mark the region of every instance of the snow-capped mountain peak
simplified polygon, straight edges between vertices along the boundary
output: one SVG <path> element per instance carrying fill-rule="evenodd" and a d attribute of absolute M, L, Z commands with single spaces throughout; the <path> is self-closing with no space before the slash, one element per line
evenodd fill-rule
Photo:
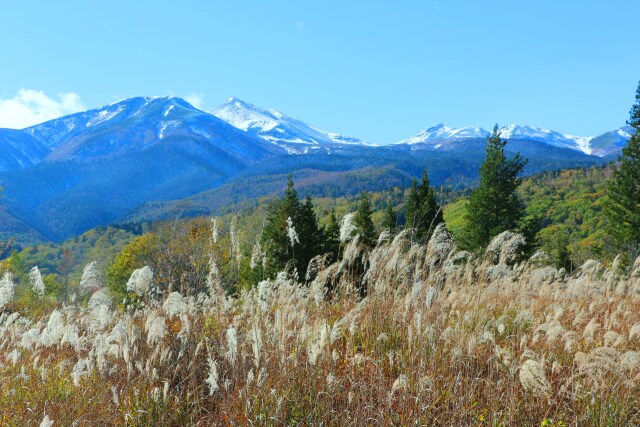
<path fill-rule="evenodd" d="M 456 140 L 465 139 L 486 138 L 489 134 L 485 129 L 478 127 L 474 127 L 452 128 L 441 123 L 420 132 L 416 135 L 412 137 L 399 142 L 397 144 L 418 144 L 422 143 L 429 144 L 437 144 L 443 140 Z"/>
<path fill-rule="evenodd" d="M 586 137 L 564 134 L 547 129 L 526 125 L 510 124 L 499 129 L 500 137 L 506 140 L 521 140 L 536 141 L 544 143 L 548 145 L 577 150 L 587 154 L 591 154 L 593 150 L 591 142 L 594 137 Z M 450 147 L 457 142 L 467 139 L 480 139 L 487 138 L 491 133 L 480 127 L 474 127 L 452 128 L 441 123 L 420 132 L 414 136 L 396 143 L 409 145 L 420 144 L 427 146 L 431 146 L 437 149 Z"/>
<path fill-rule="evenodd" d="M 303 153 L 315 148 L 326 145 L 345 144 L 367 144 L 356 138 L 326 132 L 297 119 L 292 118 L 276 110 L 270 109 L 263 109 L 232 96 L 221 106 L 210 113 L 237 128 L 264 139 L 282 147 L 293 153 Z"/>
<path fill-rule="evenodd" d="M 234 97 L 230 97 L 224 105 L 210 113 L 223 120 L 237 128 L 246 131 L 252 129 L 266 132 L 270 131 L 278 125 L 278 117 L 271 112 L 260 108 Z"/>
<path fill-rule="evenodd" d="M 543 142 L 550 145 L 561 147 L 576 149 L 590 155 L 591 148 L 589 143 L 593 137 L 585 137 L 563 134 L 547 129 L 526 125 L 521 125 L 511 124 L 500 128 L 500 134 L 501 138 L 515 140 L 530 140 Z"/>

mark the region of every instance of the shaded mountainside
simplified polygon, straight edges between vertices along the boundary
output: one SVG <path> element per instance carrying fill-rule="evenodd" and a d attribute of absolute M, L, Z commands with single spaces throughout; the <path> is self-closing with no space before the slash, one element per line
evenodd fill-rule
<path fill-rule="evenodd" d="M 252 166 L 221 186 L 180 200 L 148 202 L 123 220 L 132 222 L 161 220 L 189 216 L 224 214 L 257 203 L 260 198 L 273 196 L 281 193 L 286 186 L 287 175 L 291 173 L 301 193 L 317 197 L 336 197 L 354 195 L 364 191 L 381 191 L 396 187 L 408 187 L 412 179 L 420 176 L 424 168 L 428 169 L 431 182 L 438 186 L 445 186 L 458 190 L 474 185 L 477 179 L 479 167 L 485 156 L 485 140 L 477 139 L 463 142 L 450 151 L 431 150 L 427 147 L 406 146 L 346 149 L 339 153 L 314 153 L 303 156 L 288 156 L 273 158 Z M 507 146 L 508 155 L 518 151 L 530 160 L 524 171 L 528 175 L 543 171 L 603 164 L 605 160 L 572 150 L 549 146 L 544 146 L 532 141 L 512 141 Z"/>
<path fill-rule="evenodd" d="M 281 153 L 282 149 L 245 133 L 210 115 L 193 108 L 183 101 L 172 98 L 130 100 L 136 109 L 125 103 L 115 104 L 104 109 L 52 121 L 27 130 L 36 138 L 50 141 L 46 144 L 50 152 L 42 161 L 26 169 L 10 170 L 0 174 L 0 184 L 6 189 L 3 202 L 12 216 L 48 239 L 59 240 L 85 231 L 93 227 L 118 221 L 128 212 L 146 201 L 181 198 L 218 185 L 256 161 Z M 61 137 L 55 132 L 61 128 L 71 129 L 65 137 Z"/>
<path fill-rule="evenodd" d="M 49 152 L 48 148 L 43 145 L 37 140 L 27 133 L 19 130 L 11 129 L 0 129 L 0 171 L 23 169 L 38 163 L 44 159 Z"/>
<path fill-rule="evenodd" d="M 20 254 L 28 268 L 38 265 L 46 272 L 61 273 L 58 269 L 62 262 L 62 250 L 68 247 L 73 253 L 73 268 L 75 273 L 89 262 L 109 257 L 93 255 L 113 253 L 135 235 L 162 227 L 161 222 L 143 223 L 142 218 L 174 221 L 178 218 L 217 215 L 223 216 L 222 223 L 229 224 L 232 216 L 238 215 L 239 227 L 246 243 L 246 255 L 250 257 L 252 248 L 263 227 L 268 203 L 272 197 L 281 195 L 286 182 L 286 175 L 276 175 L 268 177 L 256 177 L 226 184 L 215 190 L 207 191 L 191 197 L 170 203 L 150 203 L 130 218 L 135 224 L 95 229 L 59 244 L 47 243 L 36 248 L 28 247 Z M 607 178 L 611 175 L 611 165 L 540 173 L 526 178 L 520 188 L 520 193 L 526 205 L 526 215 L 543 219 L 539 236 L 539 246 L 556 260 L 560 248 L 566 245 L 571 260 L 576 266 L 590 258 L 608 258 L 607 239 L 603 217 L 601 213 Z M 339 218 L 357 208 L 359 190 L 362 186 L 388 179 L 386 188 L 371 194 L 375 212 L 373 216 L 375 224 L 380 228 L 385 207 L 390 203 L 402 225 L 408 185 L 404 183 L 409 177 L 390 167 L 381 167 L 347 172 L 325 172 L 324 184 L 315 170 L 301 170 L 296 175 L 296 184 L 302 194 L 309 192 L 321 193 L 325 185 L 337 194 L 339 187 L 348 188 L 337 197 L 314 197 L 313 201 L 321 224 L 326 224 L 331 210 L 334 209 Z M 448 228 L 457 237 L 465 223 L 465 210 L 467 189 L 441 188 L 439 199 L 445 204 L 444 215 Z M 244 188 L 262 188 L 266 196 L 260 198 L 256 193 L 249 200 L 240 192 Z M 189 223 L 180 219 L 179 224 Z M 113 242 L 111 249 L 107 242 Z"/>

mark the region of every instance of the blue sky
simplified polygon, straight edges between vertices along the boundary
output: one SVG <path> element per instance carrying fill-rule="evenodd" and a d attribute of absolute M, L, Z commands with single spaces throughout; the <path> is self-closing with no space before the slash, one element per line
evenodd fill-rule
<path fill-rule="evenodd" d="M 205 109 L 214 109 L 232 95 L 265 108 L 274 108 L 326 130 L 355 136 L 377 143 L 394 142 L 440 122 L 453 126 L 477 125 L 490 129 L 495 122 L 527 124 L 579 135 L 596 135 L 625 124 L 640 76 L 640 1 L 547 0 L 527 1 L 191 1 L 24 1 L 2 4 L 0 87 L 0 125 L 23 124 L 139 95 L 174 95 L 186 97 Z"/>

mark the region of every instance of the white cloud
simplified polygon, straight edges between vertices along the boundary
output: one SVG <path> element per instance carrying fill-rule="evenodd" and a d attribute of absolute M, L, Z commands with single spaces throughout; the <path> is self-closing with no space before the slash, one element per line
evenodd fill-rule
<path fill-rule="evenodd" d="M 203 110 L 204 108 L 204 95 L 200 93 L 193 93 L 184 97 L 185 100 L 193 106 L 198 109 Z"/>
<path fill-rule="evenodd" d="M 79 96 L 73 92 L 59 94 L 56 99 L 50 97 L 43 92 L 30 89 L 20 89 L 14 98 L 4 99 L 0 98 L 0 128 L 10 128 L 21 129 L 66 115 L 75 113 L 86 109 Z"/>
<path fill-rule="evenodd" d="M 305 24 L 304 21 L 299 21 L 294 24 L 294 25 L 297 29 L 301 30 L 304 29 Z"/>

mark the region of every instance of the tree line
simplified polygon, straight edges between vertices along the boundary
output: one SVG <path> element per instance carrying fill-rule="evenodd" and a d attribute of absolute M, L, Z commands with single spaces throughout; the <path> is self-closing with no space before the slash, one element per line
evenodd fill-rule
<path fill-rule="evenodd" d="M 525 217 L 525 206 L 517 191 L 522 181 L 521 174 L 528 161 L 518 153 L 509 158 L 505 153 L 506 140 L 501 139 L 497 123 L 487 139 L 485 159 L 480 167 L 479 186 L 472 191 L 465 207 L 465 227 L 458 237 L 458 246 L 475 252 L 482 251 L 497 234 L 509 230 L 523 234 L 528 242 L 527 249 L 531 254 L 537 247 L 537 235 L 544 217 Z M 304 277 L 309 260 L 318 255 L 329 254 L 335 261 L 340 251 L 340 227 L 335 212 L 331 211 L 329 224 L 320 228 L 310 196 L 301 202 L 290 176 L 284 196 L 271 204 L 260 239 L 266 254 L 266 275 L 270 276 L 279 271 L 291 269 Z M 604 212 L 607 224 L 607 232 L 612 238 L 613 246 L 612 250 L 622 254 L 625 260 L 632 263 L 640 254 L 640 84 L 628 123 L 635 130 L 618 161 L 612 177 L 607 184 Z M 404 215 L 398 214 L 390 202 L 385 206 L 381 229 L 377 230 L 371 217 L 374 212 L 370 194 L 366 191 L 360 195 L 356 212 L 342 219 L 352 221 L 352 234 L 358 234 L 360 243 L 371 249 L 376 245 L 379 233 L 384 232 L 393 235 L 403 229 L 409 231 L 413 243 L 426 243 L 437 225 L 444 222 L 442 202 L 436 198 L 436 189 L 430 184 L 428 171 L 424 170 L 421 180 L 413 179 L 405 204 Z M 556 266 L 569 268 L 567 245 L 557 250 Z M 398 223 L 402 215 L 405 223 Z"/>
<path fill-rule="evenodd" d="M 439 223 L 444 222 L 443 207 L 436 197 L 436 189 L 430 184 L 428 171 L 424 170 L 421 180 L 414 179 L 405 202 L 404 224 L 400 224 L 392 203 L 388 203 L 384 211 L 381 230 L 376 229 L 372 217 L 374 212 L 370 194 L 366 191 L 361 193 L 356 211 L 343 219 L 343 224 L 339 224 L 334 211 L 331 212 L 328 225 L 321 228 L 311 199 L 308 195 L 304 202 L 300 200 L 291 175 L 288 179 L 287 187 L 282 197 L 272 202 L 269 207 L 260 239 L 266 258 L 264 274 L 269 277 L 282 270 L 292 271 L 304 278 L 309 261 L 316 256 L 328 254 L 333 260 L 337 259 L 340 249 L 340 234 L 346 232 L 358 236 L 361 244 L 370 249 L 376 246 L 379 233 L 384 232 L 392 236 L 404 229 L 408 230 L 412 243 L 426 243 Z M 527 161 L 518 154 L 511 158 L 507 158 L 504 151 L 506 142 L 500 138 L 498 124 L 486 144 L 486 157 L 480 169 L 480 186 L 472 192 L 466 213 L 468 226 L 460 242 L 463 247 L 476 251 L 484 248 L 495 235 L 507 230 L 527 230 L 523 221 L 524 205 L 516 193 L 517 188 L 521 181 L 520 175 Z M 345 220 L 353 224 L 344 224 Z"/>

